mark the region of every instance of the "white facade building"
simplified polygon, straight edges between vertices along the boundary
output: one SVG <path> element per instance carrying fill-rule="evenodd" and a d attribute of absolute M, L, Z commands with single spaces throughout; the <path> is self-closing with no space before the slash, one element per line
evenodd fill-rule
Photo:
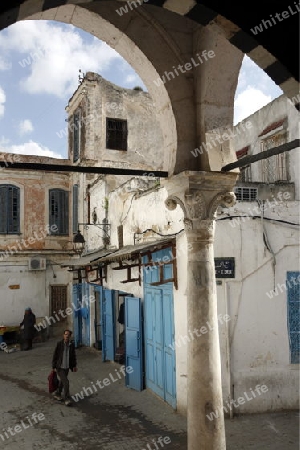
<path fill-rule="evenodd" d="M 299 332 L 296 327 L 299 316 L 299 150 L 295 149 L 252 164 L 242 170 L 236 189 L 237 203 L 231 208 L 219 209 L 216 222 L 215 256 L 222 372 L 224 411 L 228 414 L 297 408 L 297 400 L 299 357 Z M 151 389 L 174 407 L 183 412 L 187 409 L 187 345 L 190 340 L 197 339 L 210 331 L 210 323 L 200 323 L 197 331 L 187 329 L 187 246 L 184 228 L 184 218 L 181 209 L 167 210 L 165 204 L 168 196 L 164 181 L 147 177 L 76 175 L 73 182 L 79 186 L 79 221 L 90 223 L 95 212 L 95 223 L 109 225 L 110 241 L 104 241 L 99 228 L 91 226 L 83 232 L 87 243 L 87 253 L 71 266 L 82 275 L 84 283 L 90 282 L 89 293 L 95 293 L 98 302 L 97 285 L 101 285 L 114 296 L 115 319 L 113 325 L 117 348 L 121 345 L 123 326 L 116 321 L 119 308 L 126 294 L 142 299 L 144 313 L 142 327 L 144 339 L 144 386 Z M 114 87 L 95 75 L 88 75 L 74 95 L 68 107 L 69 118 L 80 108 L 81 92 L 97 79 L 100 86 L 98 104 L 115 102 L 117 106 L 109 124 L 104 110 L 96 129 L 86 122 L 80 136 L 85 136 L 78 159 L 93 164 L 121 167 L 131 164 L 135 167 L 142 167 L 146 170 L 162 168 L 162 162 L 158 158 L 161 151 L 161 139 L 159 127 L 151 115 L 151 101 L 145 93 L 132 94 Z M 244 130 L 229 143 L 240 158 L 298 139 L 298 113 L 285 97 L 283 95 L 245 120 L 249 126 L 237 125 Z M 108 128 L 116 120 L 126 121 L 123 136 L 126 140 L 126 148 L 117 151 L 107 148 L 109 140 Z M 97 341 L 93 323 L 99 320 L 99 312 L 95 306 L 90 308 L 90 346 Z M 137 113 L 146 130 L 141 143 L 138 127 L 134 125 Z M 147 272 L 145 264 L 150 258 L 161 261 Z M 70 133 L 70 155 L 74 154 L 73 148 L 77 141 Z M 138 95 L 133 101 L 124 105 L 123 98 Z M 147 158 L 136 158 L 136 148 Z M 141 117 L 142 108 L 147 120 Z"/>

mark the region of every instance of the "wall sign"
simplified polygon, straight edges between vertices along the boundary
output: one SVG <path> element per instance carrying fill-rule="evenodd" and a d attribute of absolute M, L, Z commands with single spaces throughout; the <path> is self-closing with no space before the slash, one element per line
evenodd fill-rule
<path fill-rule="evenodd" d="M 215 258 L 215 277 L 218 278 L 235 278 L 235 259 L 234 257 L 220 258 L 216 257 L 218 258 Z"/>

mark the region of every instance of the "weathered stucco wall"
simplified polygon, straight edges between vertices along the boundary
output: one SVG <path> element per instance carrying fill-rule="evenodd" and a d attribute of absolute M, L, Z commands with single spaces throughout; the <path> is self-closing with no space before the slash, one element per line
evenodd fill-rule
<path fill-rule="evenodd" d="M 148 170 L 154 169 L 163 170 L 163 136 L 161 126 L 156 118 L 154 102 L 148 93 L 138 90 L 122 88 L 107 81 L 97 74 L 88 72 L 70 100 L 66 109 L 69 117 L 69 153 L 71 159 L 73 154 L 73 142 L 74 126 L 72 120 L 73 112 L 80 112 L 81 118 L 78 127 L 80 131 L 80 160 L 103 166 L 113 167 L 136 168 Z M 127 151 L 106 148 L 106 118 L 127 120 L 128 130 Z"/>
<path fill-rule="evenodd" d="M 23 316 L 25 306 L 31 306 L 37 317 L 50 316 L 50 285 L 68 285 L 71 278 L 70 273 L 60 267 L 59 262 L 69 256 L 72 251 L 72 230 L 71 225 L 72 217 L 69 213 L 69 236 L 54 236 L 49 233 L 49 189 L 60 188 L 70 192 L 69 174 L 65 173 L 7 170 L 3 169 L 0 173 L 0 186 L 4 184 L 11 184 L 20 188 L 20 234 L 0 234 L 0 292 L 1 302 L 0 321 L 6 325 L 19 324 Z M 68 160 L 55 160 L 48 158 L 1 153 L 1 160 L 6 161 L 8 169 L 11 162 L 23 162 L 68 164 Z M 34 257 L 40 257 L 47 260 L 44 270 L 29 270 L 29 260 Z"/>
<path fill-rule="evenodd" d="M 287 295 L 283 286 L 286 280 L 286 271 L 299 271 L 299 228 L 276 220 L 298 223 L 299 211 L 299 201 L 285 199 L 283 186 L 277 198 L 265 203 L 264 216 L 275 220 L 262 222 L 259 218 L 253 219 L 251 215 L 259 215 L 256 202 L 238 202 L 233 207 L 219 210 L 216 224 L 215 257 L 235 257 L 236 278 L 218 280 L 223 283 L 217 285 L 218 313 L 223 317 L 227 314 L 231 317 L 228 322 L 219 320 L 219 329 L 222 360 L 222 378 L 224 406 L 229 400 L 247 396 L 253 399 L 233 408 L 235 413 L 257 412 L 296 408 L 298 365 L 290 364 L 287 318 Z M 174 290 L 174 310 L 176 362 L 177 407 L 181 412 L 186 412 L 187 362 L 187 347 L 182 338 L 187 335 L 186 320 L 187 253 L 183 222 L 183 214 L 180 208 L 170 211 L 165 208 L 166 190 L 151 180 L 132 178 L 118 186 L 110 180 L 93 185 L 93 198 L 97 199 L 99 208 L 104 191 L 109 201 L 108 217 L 111 224 L 111 246 L 118 247 L 117 226 L 123 224 L 124 245 L 133 245 L 135 233 L 141 233 L 149 228 L 165 236 L 177 233 L 177 256 L 178 290 Z M 258 145 L 256 136 L 287 109 L 283 97 L 276 114 L 264 112 L 264 123 L 261 118 L 262 111 L 250 117 L 252 125 L 248 133 L 238 134 L 238 143 L 230 143 L 237 150 L 253 142 Z M 136 283 L 121 284 L 125 273 L 109 269 L 107 284 L 109 288 L 125 290 L 143 299 L 143 288 Z M 295 198 L 299 198 L 297 187 L 298 181 L 294 177 L 299 167 L 297 149 L 290 153 L 290 182 L 296 181 Z M 294 132 L 298 114 L 292 109 L 288 118 L 288 132 Z M 267 386 L 268 391 L 253 398 L 251 392 L 258 384 Z M 155 234 L 147 233 L 135 236 L 155 239 Z M 244 216 L 250 217 L 229 220 L 229 216 Z M 273 104 L 267 107 L 273 111 Z M 272 298 L 272 291 L 275 287 L 275 293 Z M 290 193 L 290 184 L 287 189 Z"/>

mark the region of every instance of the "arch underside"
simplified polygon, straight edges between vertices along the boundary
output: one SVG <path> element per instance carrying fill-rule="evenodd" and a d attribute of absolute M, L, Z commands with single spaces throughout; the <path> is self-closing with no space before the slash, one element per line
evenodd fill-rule
<path fill-rule="evenodd" d="M 127 60 L 143 80 L 154 102 L 163 133 L 164 139 L 161 166 L 171 174 L 187 170 L 211 170 L 209 153 L 195 157 L 190 152 L 206 140 L 206 133 L 212 130 L 230 128 L 233 123 L 233 110 L 234 96 L 243 55 L 247 53 L 281 88 L 289 96 L 298 96 L 298 83 L 286 67 L 257 42 L 236 25 L 202 4 L 193 0 L 150 0 L 141 6 L 136 2 L 137 7 L 128 8 L 128 12 L 121 16 L 115 11 L 128 3 L 123 1 L 101 0 L 94 1 L 90 0 L 41 0 L 33 1 L 15 2 L 15 8 L 0 16 L 0 29 L 17 21 L 29 19 L 54 20 L 72 24 L 94 35 L 108 44 Z M 209 50 L 214 50 L 216 57 L 201 67 L 194 70 L 193 77 L 190 72 L 179 76 L 157 87 L 155 81 L 181 64 L 188 62 L 198 53 Z M 234 157 L 229 148 L 228 158 L 223 164 L 231 162 Z"/>
<path fill-rule="evenodd" d="M 251 30 L 257 25 L 273 16 L 278 12 L 286 11 L 288 8 L 286 0 L 277 0 L 275 5 L 258 0 L 254 0 L 246 4 L 242 2 L 235 3 L 216 0 L 136 0 L 136 3 L 143 3 L 142 8 L 146 9 L 149 5 L 153 5 L 186 17 L 204 26 L 217 26 L 222 34 L 235 46 L 244 53 L 248 54 L 250 58 L 270 76 L 276 84 L 280 86 L 287 96 L 291 95 L 299 88 L 292 82 L 299 81 L 299 17 L 295 8 L 288 10 L 289 14 L 288 19 L 278 21 L 275 26 L 270 25 L 265 31 L 254 35 Z M 1 4 L 0 11 L 0 30 L 35 13 L 44 11 L 68 4 L 75 4 L 83 6 L 92 3 L 110 3 L 110 0 L 39 0 L 35 1 L 29 0 L 10 0 L 9 7 Z M 118 0 L 113 2 L 118 6 L 128 2 L 125 0 Z"/>

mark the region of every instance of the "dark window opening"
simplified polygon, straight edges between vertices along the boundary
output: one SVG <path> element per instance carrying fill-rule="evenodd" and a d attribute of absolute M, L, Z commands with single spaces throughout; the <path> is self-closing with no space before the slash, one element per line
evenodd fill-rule
<path fill-rule="evenodd" d="M 127 125 L 127 121 L 123 120 L 107 118 L 106 121 L 106 148 L 109 149 L 120 150 L 127 151 L 127 138 L 128 134 Z"/>

